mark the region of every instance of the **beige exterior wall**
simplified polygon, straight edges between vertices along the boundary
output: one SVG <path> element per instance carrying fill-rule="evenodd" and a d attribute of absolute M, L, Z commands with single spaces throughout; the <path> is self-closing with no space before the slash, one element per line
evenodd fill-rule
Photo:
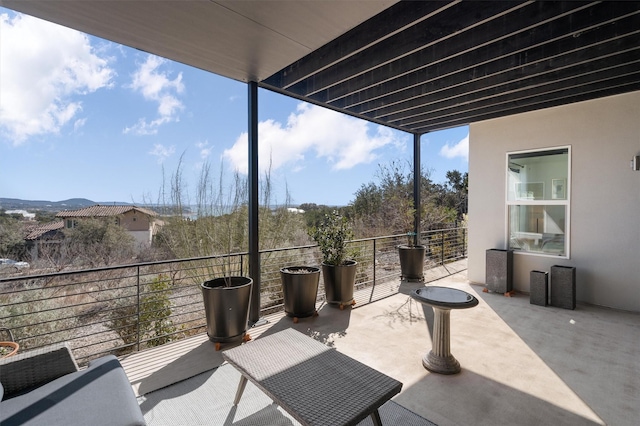
<path fill-rule="evenodd" d="M 120 216 L 121 226 L 130 231 L 147 231 L 151 228 L 150 225 L 150 220 L 149 216 L 142 213 L 131 210 Z"/>
<path fill-rule="evenodd" d="M 571 145 L 570 259 L 563 259 L 514 253 L 514 289 L 529 292 L 529 271 L 534 270 L 549 271 L 550 266 L 557 264 L 577 267 L 577 301 L 640 312 L 640 171 L 632 171 L 630 164 L 632 157 L 640 154 L 640 91 L 628 94 L 616 96 L 476 123 L 470 126 L 469 181 L 469 259 L 468 276 L 472 282 L 485 283 L 485 250 L 491 248 L 506 248 L 507 240 L 506 230 L 505 173 L 507 152 Z"/>

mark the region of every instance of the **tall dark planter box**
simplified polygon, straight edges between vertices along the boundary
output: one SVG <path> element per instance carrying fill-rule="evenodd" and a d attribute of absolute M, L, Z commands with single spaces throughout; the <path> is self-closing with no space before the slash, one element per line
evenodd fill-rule
<path fill-rule="evenodd" d="M 490 291 L 504 294 L 512 291 L 513 287 L 512 281 L 513 273 L 513 250 L 492 249 L 486 250 L 486 288 Z"/>
<path fill-rule="evenodd" d="M 548 272 L 536 271 L 535 270 L 530 272 L 530 304 L 533 304 L 543 306 L 547 306 L 548 302 Z"/>
<path fill-rule="evenodd" d="M 550 268 L 551 306 L 573 310 L 576 306 L 576 268 L 565 266 L 555 265 Z"/>

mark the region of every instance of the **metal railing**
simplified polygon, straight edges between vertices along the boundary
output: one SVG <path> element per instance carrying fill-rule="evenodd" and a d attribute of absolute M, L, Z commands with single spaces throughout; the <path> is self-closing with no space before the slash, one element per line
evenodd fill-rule
<path fill-rule="evenodd" d="M 205 319 L 200 284 L 208 279 L 225 274 L 242 275 L 248 270 L 248 253 L 235 253 L 227 255 L 152 262 L 92 269 L 0 278 L 0 327 L 9 328 L 24 350 L 64 341 L 69 341 L 80 364 L 107 353 L 119 355 L 205 332 Z M 407 242 L 406 235 L 394 235 L 349 241 L 358 265 L 356 280 L 357 307 L 396 293 L 400 284 L 400 267 L 396 247 Z M 283 267 L 295 265 L 319 266 L 322 258 L 316 245 L 261 251 L 261 314 L 266 315 L 283 309 L 283 298 L 279 270 Z M 425 269 L 455 261 L 467 256 L 467 239 L 466 228 L 450 228 L 421 233 L 421 242 L 427 246 Z M 318 294 L 319 303 L 325 298 L 321 279 Z"/>

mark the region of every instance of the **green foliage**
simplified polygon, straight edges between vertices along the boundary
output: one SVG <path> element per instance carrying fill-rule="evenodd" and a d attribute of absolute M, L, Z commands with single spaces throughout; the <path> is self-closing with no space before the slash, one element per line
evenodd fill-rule
<path fill-rule="evenodd" d="M 4 212 L 0 214 L 0 257 L 6 257 L 18 260 L 22 260 L 26 258 L 27 251 L 24 236 L 24 230 L 23 221 L 13 215 L 6 215 Z"/>
<path fill-rule="evenodd" d="M 57 220 L 56 216 L 56 212 L 52 211 L 37 210 L 35 213 L 35 220 L 40 223 L 44 223 L 53 222 Z"/>
<path fill-rule="evenodd" d="M 413 203 L 413 173 L 411 165 L 407 162 L 393 161 L 384 165 L 379 165 L 377 176 L 378 181 L 365 184 L 356 192 L 356 198 L 351 204 L 358 237 L 369 237 L 378 235 L 406 233 L 410 245 L 414 244 L 414 220 L 416 212 Z M 430 178 L 430 174 L 422 171 L 420 175 L 421 218 L 420 229 L 424 230 L 435 229 L 462 216 L 466 209 L 467 175 L 454 170 L 447 173 L 448 183 L 443 185 L 433 183 Z"/>
<path fill-rule="evenodd" d="M 158 346 L 170 342 L 173 338 L 172 334 L 176 332 L 176 328 L 170 319 L 172 312 L 169 296 L 171 289 L 171 282 L 168 276 L 161 274 L 154 278 L 150 283 L 143 285 L 141 290 L 144 295 L 140 300 L 140 313 L 132 298 L 121 299 L 121 305 L 111 312 L 111 320 L 107 326 L 118 334 L 126 346 L 130 346 L 138 342 L 138 333 L 141 341 L 146 340 L 147 346 Z"/>
<path fill-rule="evenodd" d="M 305 211 L 304 216 L 307 230 L 308 229 L 321 225 L 326 215 L 330 213 L 337 208 L 324 205 L 319 205 L 312 203 L 307 203 L 305 204 L 301 204 L 299 208 Z"/>
<path fill-rule="evenodd" d="M 153 337 L 148 341 L 148 345 L 153 346 L 161 345 L 172 340 L 171 334 L 177 330 L 170 319 L 172 313 L 171 306 L 171 302 L 168 296 L 171 288 L 171 282 L 168 276 L 164 275 L 159 275 L 150 283 L 144 286 L 146 295 L 141 299 L 141 312 L 140 321 L 143 328 L 146 332 L 144 337 Z"/>
<path fill-rule="evenodd" d="M 353 232 L 347 218 L 342 216 L 336 209 L 329 214 L 326 214 L 321 224 L 317 227 L 313 227 L 309 230 L 309 234 L 318 244 L 323 256 L 323 263 L 331 265 L 340 265 L 344 264 L 350 254 L 347 250 L 347 242 L 353 238 Z"/>
<path fill-rule="evenodd" d="M 61 263 L 72 263 L 94 267 L 123 263 L 131 260 L 135 254 L 135 239 L 122 227 L 114 223 L 113 219 L 103 218 L 92 218 L 78 221 L 77 227 L 72 229 L 65 229 L 65 234 L 63 254 L 59 261 Z"/>
<path fill-rule="evenodd" d="M 56 289 L 49 289 L 44 286 L 45 280 L 39 280 L 31 280 L 23 285 L 19 291 L 5 292 L 0 295 L 0 318 L 2 318 L 2 326 L 12 330 L 16 342 L 20 343 L 21 349 L 26 350 L 32 347 L 43 346 L 57 342 L 73 339 L 73 328 L 79 324 L 73 307 L 68 306 L 68 301 L 56 293 Z"/>

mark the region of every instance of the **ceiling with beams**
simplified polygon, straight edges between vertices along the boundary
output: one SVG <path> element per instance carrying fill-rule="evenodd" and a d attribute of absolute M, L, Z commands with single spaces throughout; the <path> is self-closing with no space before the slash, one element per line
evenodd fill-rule
<path fill-rule="evenodd" d="M 257 81 L 261 87 L 407 132 L 419 134 L 528 111 L 640 90 L 640 2 L 518 1 L 386 1 L 382 0 L 316 1 L 218 1 L 210 1 L 0 0 L 0 5 L 240 81 Z"/>

